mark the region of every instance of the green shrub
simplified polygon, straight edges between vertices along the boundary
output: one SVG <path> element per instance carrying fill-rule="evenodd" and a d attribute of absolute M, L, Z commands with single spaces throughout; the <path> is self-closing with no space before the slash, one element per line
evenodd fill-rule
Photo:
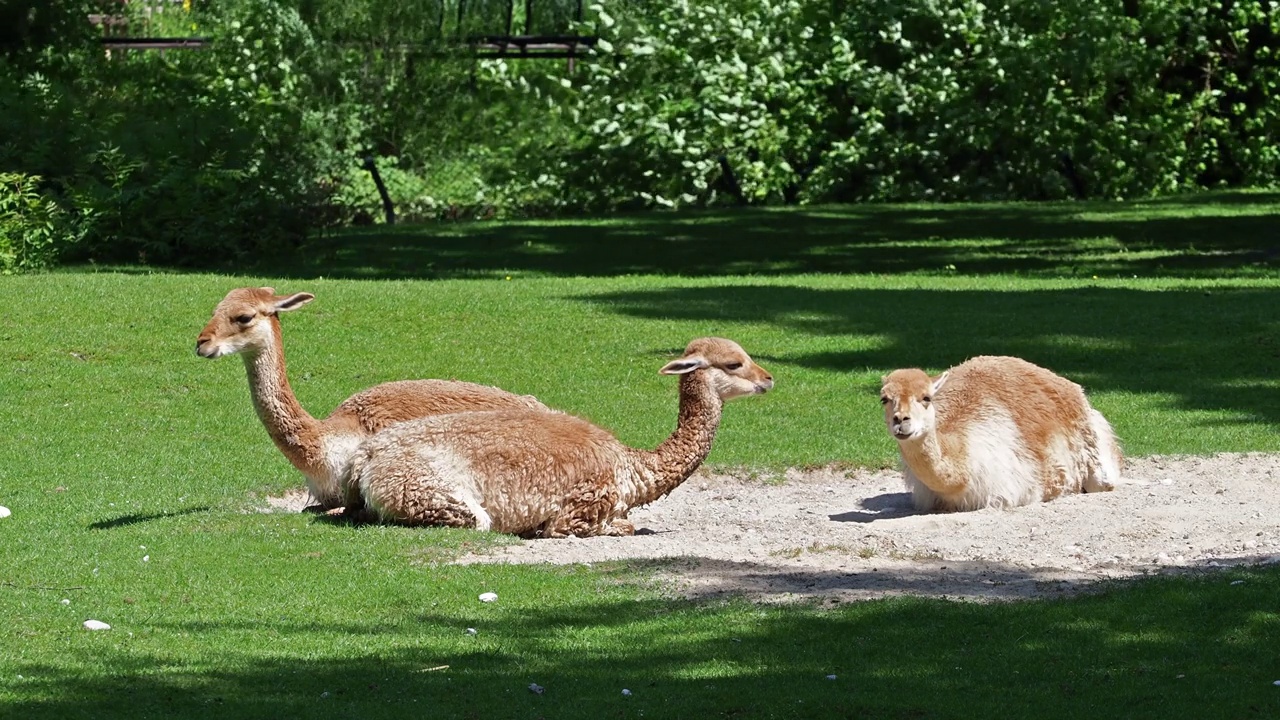
<path fill-rule="evenodd" d="M 1049 199 L 1073 196 L 1130 197 L 1225 185 L 1272 183 L 1280 166 L 1280 66 L 1280 16 L 1261 1 L 1174 0 L 1167 3 L 984 3 L 977 0 L 874 0 L 858 3 L 829 3 L 810 0 L 677 0 L 623 16 L 597 2 L 583 31 L 602 36 L 596 61 L 584 65 L 559 111 L 583 131 L 576 142 L 564 144 L 538 167 L 555 169 L 568 206 L 618 206 L 637 200 L 660 206 L 717 203 L 728 193 L 746 203 L 878 200 Z"/>
<path fill-rule="evenodd" d="M 18 173 L 0 172 L 0 274 L 12 274 L 33 271 L 49 267 L 77 240 L 80 231 L 72 217 L 47 194 L 41 191 L 42 177 Z"/>
<path fill-rule="evenodd" d="M 359 161 L 376 157 L 401 220 L 536 215 L 654 206 L 920 200 L 978 200 L 1139 197 L 1203 188 L 1274 184 L 1280 160 L 1280 16 L 1264 0 L 1137 2 L 984 3 L 978 0 L 672 0 L 614 0 L 594 3 L 578 32 L 601 37 L 594 56 L 575 65 L 514 59 L 482 61 L 444 43 L 505 18 L 499 3 L 469 4 L 462 25 L 436 5 L 376 0 L 226 0 L 170 10 L 151 27 L 212 36 L 205 51 L 105 55 L 84 18 L 98 0 L 48 4 L 23 0 L 1 11 L 0 50 L 0 168 L 42 178 L 41 192 L 71 217 L 77 234 L 61 257 L 208 265 L 294 245 L 317 225 L 382 217 L 381 201 Z M 527 23 L 521 6 L 511 22 Z"/>
<path fill-rule="evenodd" d="M 63 50 L 59 60 L 35 64 L 50 71 L 12 66 L 0 78 L 0 164 L 43 176 L 58 200 L 84 217 L 84 237 L 73 256 L 81 258 L 187 264 L 223 263 L 248 254 L 293 246 L 316 220 L 315 206 L 325 204 L 331 180 L 349 160 L 351 139 L 363 133 L 359 117 L 348 104 L 312 94 L 331 68 L 296 13 L 271 0 L 241 0 L 217 5 L 217 15 L 192 15 L 191 23 L 214 37 L 211 51 L 129 54 L 108 59 L 97 47 Z"/>

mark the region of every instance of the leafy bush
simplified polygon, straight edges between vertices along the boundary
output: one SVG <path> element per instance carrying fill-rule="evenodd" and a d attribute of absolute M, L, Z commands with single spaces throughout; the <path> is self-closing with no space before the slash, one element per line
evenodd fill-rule
<path fill-rule="evenodd" d="M 59 60 L 33 63 L 38 69 L 0 73 L 0 162 L 44 177 L 54 195 L 83 218 L 85 237 L 74 257 L 169 263 L 215 263 L 294 244 L 315 220 L 313 209 L 324 202 L 332 179 L 349 160 L 347 145 L 362 133 L 359 115 L 347 103 L 311 94 L 329 68 L 297 13 L 271 0 L 238 0 L 218 5 L 217 15 L 191 16 L 192 25 L 208 25 L 214 48 L 206 52 L 134 53 L 107 58 L 95 44 L 60 49 Z"/>
<path fill-rule="evenodd" d="M 79 231 L 73 219 L 50 197 L 40 189 L 42 179 L 38 176 L 6 172 L 0 174 L 0 275 L 31 271 L 49 267 L 78 237 Z"/>
<path fill-rule="evenodd" d="M 829 3 L 810 0 L 680 0 L 649 5 L 649 11 L 616 18 L 610 5 L 592 4 L 593 19 L 582 31 L 602 35 L 597 58 L 575 79 L 561 114 L 583 128 L 583 136 L 541 167 L 563 168 L 555 182 L 565 188 L 567 206 L 615 206 L 636 199 L 662 206 L 717 203 L 729 192 L 741 202 L 951 199 L 1041 199 L 1073 196 L 1131 197 L 1227 184 L 1272 183 L 1280 165 L 1275 139 L 1280 132 L 1280 14 L 1269 11 L 1270 3 L 1176 0 L 1166 3 L 984 3 L 977 0 L 876 0 L 858 3 Z"/>
<path fill-rule="evenodd" d="M 461 22 L 435 5 L 379 0 L 227 0 L 168 11 L 154 27 L 210 35 L 214 44 L 203 52 L 104 54 L 84 15 L 118 5 L 107 0 L 17 1 L 1 9 L 0 62 L 0 168 L 42 178 L 38 191 L 76 232 L 59 256 L 205 265 L 292 246 L 316 225 L 382 217 L 381 202 L 360 160 L 376 157 L 402 220 L 580 212 L 644 206 L 1145 196 L 1208 187 L 1274 184 L 1280 162 L 1280 14 L 1265 0 L 1171 0 L 1164 2 L 985 3 L 978 0 L 613 0 L 594 3 L 578 32 L 601 37 L 594 56 L 571 71 L 563 64 L 511 59 L 480 62 L 444 43 L 507 21 L 499 3 L 468 4 Z M 530 21 L 517 6 L 517 29 Z M 573 3 L 556 2 L 554 18 Z"/>

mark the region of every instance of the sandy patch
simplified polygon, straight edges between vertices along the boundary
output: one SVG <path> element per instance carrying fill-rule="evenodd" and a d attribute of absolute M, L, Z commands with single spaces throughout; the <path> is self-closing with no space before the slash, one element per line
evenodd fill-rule
<path fill-rule="evenodd" d="M 684 596 L 743 595 L 757 600 L 784 601 L 805 598 L 838 601 L 900 595 L 986 599 L 1037 597 L 1085 589 L 1103 580 L 1280 560 L 1280 454 L 1250 453 L 1195 457 L 1146 457 L 1129 461 L 1124 482 L 1115 492 L 1070 496 L 1034 506 L 951 514 L 915 513 L 897 471 L 789 471 L 780 485 L 708 472 L 698 473 L 669 496 L 629 515 L 639 531 L 635 537 L 527 541 L 459 559 L 464 563 L 594 563 L 619 560 L 650 561 L 656 577 Z M 289 510 L 305 501 L 305 492 L 282 506 Z"/>

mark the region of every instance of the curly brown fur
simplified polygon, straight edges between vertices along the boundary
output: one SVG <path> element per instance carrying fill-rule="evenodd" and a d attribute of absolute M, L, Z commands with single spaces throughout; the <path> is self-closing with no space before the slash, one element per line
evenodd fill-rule
<path fill-rule="evenodd" d="M 653 452 L 625 447 L 610 433 L 582 419 L 564 413 L 506 410 L 445 415 L 398 424 L 373 436 L 362 447 L 350 475 L 368 507 L 385 520 L 413 525 L 435 525 L 442 510 L 466 506 L 475 517 L 473 527 L 533 537 L 552 537 L 632 534 L 635 527 L 626 519 L 629 509 L 655 501 L 677 487 L 700 465 L 710 450 L 726 399 L 765 392 L 774 386 L 772 377 L 731 340 L 704 338 L 691 342 L 682 357 L 662 367 L 661 373 L 680 375 L 680 407 L 676 431 Z"/>

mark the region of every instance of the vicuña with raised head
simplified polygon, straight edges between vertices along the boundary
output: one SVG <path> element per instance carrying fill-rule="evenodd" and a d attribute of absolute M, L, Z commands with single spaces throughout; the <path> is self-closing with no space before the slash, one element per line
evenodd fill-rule
<path fill-rule="evenodd" d="M 470 527 L 533 537 L 633 535 L 635 528 L 627 518 L 629 510 L 664 497 L 688 478 L 710 453 L 726 399 L 768 392 L 773 386 L 772 376 L 753 361 L 737 343 L 720 337 L 692 340 L 683 356 L 664 365 L 660 373 L 680 376 L 678 421 L 675 431 L 653 451 L 626 447 L 607 431 L 570 414 L 513 410 L 465 413 L 413 420 L 382 431 L 364 443 L 352 469 L 350 494 L 358 492 L 369 510 L 380 519 L 404 524 Z"/>
<path fill-rule="evenodd" d="M 337 508 L 344 498 L 341 489 L 357 447 L 366 437 L 395 423 L 426 416 L 465 411 L 511 408 L 545 411 L 545 406 L 531 396 L 517 395 L 498 388 L 460 381 L 420 380 L 385 382 L 350 397 L 321 421 L 306 412 L 295 397 L 287 377 L 279 313 L 297 309 L 315 299 L 309 292 L 279 295 L 270 287 L 232 289 L 214 309 L 213 315 L 196 340 L 196 353 L 210 359 L 238 353 L 244 358 L 254 407 L 276 446 L 303 475 L 319 509 Z"/>
<path fill-rule="evenodd" d="M 920 369 L 897 369 L 884 378 L 880 397 L 888 430 L 898 443 L 908 486 L 917 510 L 959 511 L 1023 505 L 1052 499 L 1066 493 L 1112 491 L 1119 478 L 1123 460 L 1119 444 L 1108 421 L 1090 405 L 1080 386 L 1046 369 L 1016 357 L 980 356 L 969 360 L 933 378 Z"/>

